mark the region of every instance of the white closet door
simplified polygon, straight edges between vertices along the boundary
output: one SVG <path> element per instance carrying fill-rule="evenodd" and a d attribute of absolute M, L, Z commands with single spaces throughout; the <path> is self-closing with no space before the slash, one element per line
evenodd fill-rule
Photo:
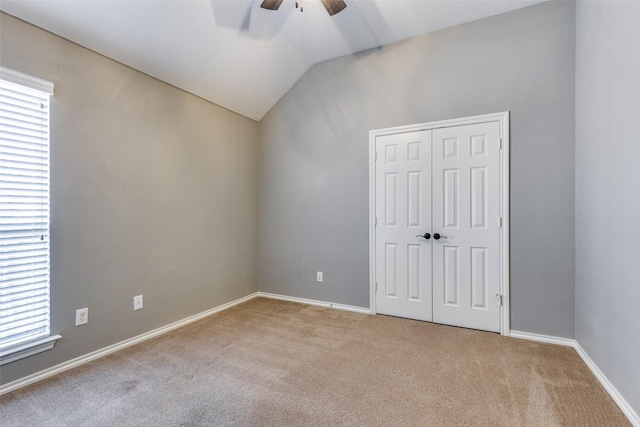
<path fill-rule="evenodd" d="M 432 321 L 431 258 L 431 241 L 418 236 L 430 231 L 431 225 L 431 131 L 420 131 L 415 132 L 377 137 L 375 147 L 377 155 L 376 168 L 376 214 L 377 218 L 376 235 L 376 309 L 378 313 L 429 321 Z"/>
<path fill-rule="evenodd" d="M 433 131 L 432 169 L 433 189 L 432 197 L 433 209 L 433 233 L 445 236 L 433 241 L 433 322 L 498 332 L 500 328 L 500 298 L 496 296 L 500 291 L 500 251 L 499 238 L 500 227 L 499 172 L 500 131 L 498 122 L 485 123 L 437 129 Z"/>

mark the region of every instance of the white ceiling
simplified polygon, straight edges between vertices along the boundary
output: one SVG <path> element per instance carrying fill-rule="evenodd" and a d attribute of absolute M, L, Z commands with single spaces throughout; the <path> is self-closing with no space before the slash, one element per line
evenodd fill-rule
<path fill-rule="evenodd" d="M 304 13 L 294 8 L 294 0 L 285 0 L 278 11 L 260 9 L 261 0 L 119 0 L 0 0 L 0 9 L 8 13 L 212 102 L 255 120 L 260 120 L 312 65 L 325 60 L 383 45 L 429 32 L 524 7 L 542 0 L 485 1 L 381 0 L 345 0 L 348 8 L 330 18 L 319 0 L 303 0 Z"/>

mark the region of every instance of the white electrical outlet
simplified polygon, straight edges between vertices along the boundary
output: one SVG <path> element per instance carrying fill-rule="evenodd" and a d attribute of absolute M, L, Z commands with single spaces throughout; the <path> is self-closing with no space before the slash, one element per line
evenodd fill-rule
<path fill-rule="evenodd" d="M 137 310 L 142 309 L 143 307 L 143 296 L 141 295 L 134 297 L 134 311 Z"/>
<path fill-rule="evenodd" d="M 317 272 L 317 282 L 323 282 L 323 272 Z"/>
<path fill-rule="evenodd" d="M 83 325 L 88 323 L 88 308 L 82 308 L 84 309 L 80 309 L 76 310 L 76 317 L 75 326 Z"/>

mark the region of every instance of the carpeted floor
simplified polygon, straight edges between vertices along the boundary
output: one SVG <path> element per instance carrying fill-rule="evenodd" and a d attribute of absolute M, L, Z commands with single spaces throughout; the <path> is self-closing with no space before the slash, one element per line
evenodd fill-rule
<path fill-rule="evenodd" d="M 134 347 L 129 348 L 0 398 L 1 426 L 288 426 L 292 425 L 353 426 L 628 426 L 628 421 L 573 349 L 504 337 L 494 334 L 384 316 L 371 316 L 280 301 L 258 298 Z"/>

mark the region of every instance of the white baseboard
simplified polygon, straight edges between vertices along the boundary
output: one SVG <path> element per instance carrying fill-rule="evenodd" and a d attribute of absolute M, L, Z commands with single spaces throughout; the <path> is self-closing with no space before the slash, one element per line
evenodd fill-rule
<path fill-rule="evenodd" d="M 602 385 L 627 417 L 634 427 L 640 427 L 640 417 L 629 404 L 599 368 L 577 341 L 576 340 L 574 348 Z"/>
<path fill-rule="evenodd" d="M 533 341 L 573 347 L 575 347 L 576 340 L 572 339 L 558 337 L 539 334 L 517 331 L 511 330 L 508 336 Z"/>
<path fill-rule="evenodd" d="M 539 334 L 516 331 L 510 331 L 509 336 L 524 339 L 540 342 L 568 346 L 574 348 L 578 354 L 619 407 L 634 427 L 640 427 L 640 417 L 619 392 L 576 340 Z"/>
<path fill-rule="evenodd" d="M 262 292 L 258 292 L 256 296 L 267 298 L 299 303 L 331 308 L 348 311 L 366 314 L 371 314 L 371 310 L 367 308 L 347 305 L 327 302 L 308 299 L 288 296 Z"/>
<path fill-rule="evenodd" d="M 257 297 L 258 293 L 256 292 L 249 295 L 189 317 L 137 336 L 103 348 L 30 375 L 9 383 L 0 386 L 0 396 L 26 386 L 50 377 L 57 374 L 76 367 L 125 348 L 142 342 L 167 332 L 194 322 L 201 319 Z"/>

